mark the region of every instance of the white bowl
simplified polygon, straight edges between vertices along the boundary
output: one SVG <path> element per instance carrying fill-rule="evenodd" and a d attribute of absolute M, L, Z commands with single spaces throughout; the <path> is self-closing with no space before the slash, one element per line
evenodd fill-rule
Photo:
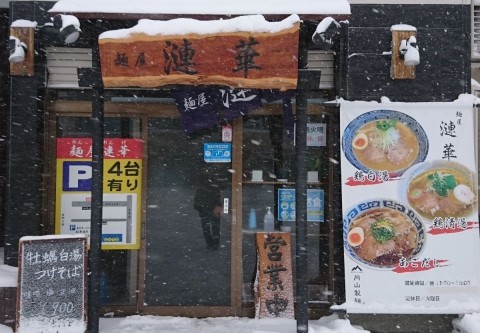
<path fill-rule="evenodd" d="M 399 201 L 411 207 L 422 217 L 425 222 L 431 223 L 435 217 L 447 218 L 454 217 L 452 218 L 468 217 L 477 212 L 476 208 L 478 199 L 477 196 L 477 174 L 464 165 L 455 161 L 439 160 L 434 161 L 428 161 L 417 164 L 409 168 L 402 176 L 398 184 L 398 195 Z M 429 170 L 438 170 L 436 169 L 453 170 L 462 173 L 465 177 L 469 179 L 471 188 L 475 196 L 475 199 L 466 213 L 459 216 L 450 216 L 441 211 L 436 211 L 439 213 L 434 213 L 432 218 L 429 214 L 416 207 L 416 205 L 411 203 L 408 197 L 408 192 L 410 184 L 417 176 Z"/>
<path fill-rule="evenodd" d="M 344 247 L 346 252 L 353 260 L 370 268 L 386 270 L 385 269 L 390 270 L 398 264 L 378 264 L 364 259 L 358 256 L 356 250 L 348 243 L 347 239 L 351 224 L 360 216 L 371 211 L 387 208 L 401 213 L 414 226 L 417 231 L 417 243 L 413 249 L 412 253 L 405 259 L 408 260 L 419 254 L 423 247 L 425 242 L 425 229 L 421 217 L 409 207 L 397 201 L 389 199 L 373 199 L 361 202 L 349 208 L 344 216 L 343 223 L 343 233 Z"/>

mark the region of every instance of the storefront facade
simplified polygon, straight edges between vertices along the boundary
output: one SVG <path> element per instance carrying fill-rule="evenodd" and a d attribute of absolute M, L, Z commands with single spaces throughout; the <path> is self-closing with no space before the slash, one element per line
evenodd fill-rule
<path fill-rule="evenodd" d="M 103 238 L 99 295 L 102 312 L 194 316 L 253 316 L 257 256 L 254 233 L 265 230 L 264 216 L 269 206 L 275 217 L 274 231 L 291 231 L 292 249 L 296 250 L 295 195 L 299 181 L 305 184 L 307 206 L 298 208 L 305 212 L 307 302 L 311 319 L 329 313 L 331 305 L 345 302 L 340 162 L 341 156 L 339 100 L 379 101 L 384 95 L 397 102 L 449 102 L 470 91 L 469 33 L 470 5 L 452 1 L 447 4 L 356 4 L 352 0 L 349 13 L 343 10 L 321 14 L 297 13 L 301 19 L 298 53 L 298 86 L 281 91 L 276 86 L 245 90 L 219 85 L 182 84 L 139 88 L 130 86 L 101 87 L 104 148 L 113 152 L 104 162 L 104 200 L 112 203 L 112 207 L 103 206 L 103 229 L 111 230 Z M 200 21 L 226 19 L 225 15 L 103 13 L 78 10 L 55 11 L 54 2 L 24 1 L 10 4 L 11 22 L 22 20 L 36 21 L 41 27 L 57 14 L 72 14 L 79 18 L 83 32 L 77 42 L 67 47 L 40 28 L 35 29 L 35 52 L 33 75 L 11 75 L 11 91 L 8 174 L 5 217 L 5 263 L 15 266 L 18 255 L 16 245 L 21 236 L 61 233 L 83 228 L 90 206 L 79 204 L 77 195 L 86 197 L 85 190 L 62 187 L 62 180 L 70 169 L 60 168 L 66 162 L 78 169 L 93 157 L 89 152 L 96 127 L 92 121 L 98 90 L 92 89 L 100 76 L 100 54 L 97 48 L 98 37 L 105 32 L 134 27 L 139 19 L 169 20 L 175 18 L 192 18 Z M 413 79 L 392 79 L 392 25 L 407 24 L 415 27 L 421 52 L 421 64 L 416 67 Z M 196 203 L 198 189 L 212 185 L 220 193 L 221 211 L 218 246 L 208 247 Z M 204 128 L 192 128 L 204 119 L 185 119 L 187 101 L 198 102 L 208 94 L 219 96 L 212 112 L 223 116 Z M 328 50 L 313 43 L 311 38 L 320 22 L 327 16 L 333 17 L 338 24 L 332 48 Z M 221 97 L 248 101 L 235 116 L 230 116 Z M 297 151 L 299 122 L 305 124 L 305 150 L 299 166 Z M 116 154 L 122 146 L 135 143 L 135 154 Z M 278 22 L 289 16 L 257 12 L 268 20 Z M 80 188 L 85 173 L 78 173 L 76 186 Z M 307 179 L 307 171 L 316 171 L 317 175 Z M 126 229 L 118 229 L 116 224 L 125 223 Z M 86 69 L 77 76 L 77 66 Z M 295 258 L 291 268 L 295 280 Z"/>
<path fill-rule="evenodd" d="M 119 313 L 147 313 L 191 316 L 254 315 L 253 290 L 256 263 L 255 232 L 264 230 L 263 220 L 268 207 L 278 217 L 279 190 L 295 190 L 296 168 L 292 118 L 295 104 L 295 89 L 288 89 L 284 92 L 267 89 L 229 90 L 217 85 L 207 86 L 172 86 L 156 88 L 119 87 L 103 89 L 104 117 L 103 122 L 105 149 L 116 153 L 122 144 L 138 143 L 136 155 L 104 157 L 104 200 L 127 209 L 103 207 L 103 241 L 100 300 L 103 310 Z M 99 20 L 106 14 L 76 14 L 81 20 L 82 35 L 74 45 L 66 47 L 37 28 L 35 45 L 40 54 L 35 59 L 34 76 L 12 75 L 12 91 L 21 90 L 12 107 L 18 106 L 22 113 L 35 110 L 36 117 L 28 117 L 33 131 L 29 135 L 48 138 L 27 154 L 35 160 L 41 155 L 43 165 L 27 163 L 13 140 L 10 149 L 22 155 L 22 162 L 34 168 L 28 173 L 30 188 L 44 189 L 31 195 L 31 202 L 26 204 L 36 220 L 24 226 L 23 234 L 50 234 L 84 230 L 89 211 L 84 200 L 84 189 L 61 186 L 62 180 L 76 170 L 76 184 L 81 188 L 87 162 L 92 143 L 92 82 L 78 81 L 76 67 L 97 67 L 100 59 L 93 49 L 100 33 L 137 25 L 136 19 L 114 14 L 107 20 Z M 333 226 L 334 206 L 326 203 L 333 194 L 333 169 L 322 162 L 333 152 L 326 147 L 327 135 L 333 137 L 333 132 L 313 133 L 309 152 L 312 169 L 321 173 L 307 186 L 318 207 L 308 223 L 309 257 L 309 304 L 318 317 L 332 301 L 333 280 Z M 320 90 L 319 71 L 309 92 L 308 116 L 311 130 L 333 128 L 335 115 L 321 103 L 334 95 L 334 62 L 332 52 L 314 57 L 319 62 L 326 58 L 325 90 Z M 203 128 L 193 128 L 182 115 L 183 101 L 177 94 L 192 94 L 185 98 L 217 94 L 222 95 L 232 103 L 243 100 L 244 106 L 230 115 L 221 102 L 215 106 L 223 117 Z M 208 248 L 196 200 L 197 192 L 211 183 L 220 193 L 222 210 L 218 248 Z M 21 18 L 43 25 L 56 13 L 49 12 L 52 2 L 22 2 L 12 4 L 12 23 Z M 294 230 L 293 217 L 296 211 L 292 208 L 283 222 L 276 218 L 274 230 Z M 43 101 L 31 103 L 24 98 L 28 85 Z M 325 15 L 316 15 L 308 25 L 308 35 L 312 35 L 318 23 Z M 16 247 L 6 248 L 6 262 L 15 263 Z M 15 225 L 7 222 L 6 235 L 21 236 Z M 23 123 L 26 117 L 12 110 L 12 124 L 17 119 Z M 162 19 L 198 17 L 179 15 L 157 15 Z M 117 225 L 126 219 L 129 231 L 118 231 Z M 9 221 L 17 213 L 31 215 L 11 207 Z M 266 17 L 273 21 L 281 21 L 290 15 Z M 193 127 L 205 120 L 196 117 Z M 263 172 L 259 180 L 252 170 Z M 348 16 L 341 12 L 336 19 L 343 19 Z M 222 15 L 208 16 L 213 22 Z M 285 169 L 289 174 L 280 176 L 280 169 Z M 9 201 L 13 206 L 16 201 L 12 196 Z M 74 76 L 70 77 L 68 71 L 73 69 Z M 61 168 L 66 162 L 71 168 Z"/>

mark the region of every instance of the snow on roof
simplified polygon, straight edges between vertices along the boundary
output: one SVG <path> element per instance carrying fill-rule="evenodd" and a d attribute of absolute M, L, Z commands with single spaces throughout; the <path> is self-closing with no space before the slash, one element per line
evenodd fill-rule
<path fill-rule="evenodd" d="M 233 2 L 210 0 L 179 0 L 173 1 L 157 0 L 58 0 L 49 12 L 81 13 L 155 14 L 191 14 L 224 15 L 267 14 L 309 14 L 316 15 L 339 14 L 350 14 L 350 6 L 347 0 L 264 0 L 241 0 Z"/>
<path fill-rule="evenodd" d="M 132 28 L 109 31 L 100 34 L 99 39 L 114 38 L 127 38 L 133 34 L 140 33 L 153 36 L 158 35 L 199 34 L 227 33 L 244 31 L 255 32 L 266 32 L 273 33 L 293 27 L 300 20 L 299 16 L 294 14 L 279 22 L 269 22 L 261 15 L 255 15 L 241 16 L 225 20 L 218 20 L 202 21 L 186 18 L 181 18 L 163 21 L 144 19 L 139 20 L 138 24 Z"/>
<path fill-rule="evenodd" d="M 450 102 L 392 102 L 387 96 L 383 96 L 380 98 L 380 102 L 375 100 L 367 101 L 359 100 L 353 101 L 349 101 L 342 98 L 335 99 L 327 103 L 335 104 L 339 105 L 343 103 L 347 104 L 348 103 L 353 103 L 360 104 L 364 103 L 369 104 L 374 104 L 378 105 L 380 103 L 391 103 L 397 105 L 413 105 L 411 106 L 420 105 L 430 105 L 435 104 L 444 105 L 445 103 L 449 103 L 461 105 L 471 105 L 472 107 L 475 105 L 480 104 L 480 98 L 475 96 L 471 94 L 460 94 L 457 99 Z M 480 308 L 480 304 L 478 304 L 479 310 Z"/>

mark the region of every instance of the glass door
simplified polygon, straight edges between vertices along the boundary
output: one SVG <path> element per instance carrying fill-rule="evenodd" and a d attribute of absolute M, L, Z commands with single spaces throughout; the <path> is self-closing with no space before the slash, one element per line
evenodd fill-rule
<path fill-rule="evenodd" d="M 210 144 L 221 143 L 221 127 L 215 128 L 189 137 L 181 128 L 179 118 L 148 118 L 148 152 L 145 245 L 145 277 L 144 304 L 148 307 L 177 307 L 220 306 L 231 307 L 231 220 L 231 162 L 215 158 L 214 151 L 209 151 Z"/>
<path fill-rule="evenodd" d="M 138 268 L 138 250 L 127 249 L 121 246 L 113 250 L 104 248 L 108 244 L 104 239 L 100 255 L 101 263 L 99 299 L 101 306 L 134 306 L 137 302 L 137 287 L 138 277 L 136 273 Z M 55 123 L 55 136 L 56 140 L 68 139 L 78 143 L 78 146 L 70 151 L 71 158 L 80 157 L 83 164 L 88 163 L 83 160 L 91 158 L 88 147 L 79 144 L 92 138 L 92 124 L 89 115 L 81 115 L 77 114 L 57 116 Z M 104 121 L 104 130 L 105 142 L 118 139 L 142 139 L 142 122 L 140 118 L 126 117 L 106 117 Z M 82 230 L 89 229 L 90 220 L 85 218 L 84 210 L 89 211 L 89 205 L 82 204 L 80 209 L 71 207 L 70 211 L 71 221 L 70 230 Z M 108 228 L 110 223 L 120 224 L 125 222 L 121 219 L 107 219 L 108 213 L 104 212 L 104 219 L 103 228 Z M 51 211 L 55 211 L 55 205 L 60 205 L 63 200 L 51 200 Z M 86 198 L 90 195 L 87 188 L 83 193 Z M 134 218 L 135 225 L 141 222 Z M 48 233 L 54 233 L 53 229 Z M 57 174 L 61 170 L 56 170 Z M 89 233 L 83 231 L 81 233 Z"/>
<path fill-rule="evenodd" d="M 243 117 L 242 130 L 242 276 L 242 301 L 244 307 L 254 307 L 255 296 L 254 292 L 257 270 L 257 256 L 255 244 L 255 233 L 271 230 L 264 223 L 264 217 L 269 207 L 275 216 L 274 232 L 290 232 L 292 248 L 292 273 L 295 279 L 296 219 L 295 198 L 297 171 L 294 140 L 283 124 L 282 116 L 274 113 L 273 109 L 269 112 L 255 112 Z M 332 304 L 334 266 L 333 259 L 333 221 L 340 215 L 334 214 L 331 208 L 335 205 L 328 200 L 332 197 L 334 176 L 332 175 L 333 163 L 328 163 L 331 152 L 325 142 L 333 142 L 333 127 L 334 119 L 322 109 L 310 107 L 307 126 L 314 135 L 309 133 L 310 142 L 307 143 L 308 171 L 311 175 L 307 180 L 307 212 L 308 296 L 309 308 L 313 311 L 325 311 Z"/>

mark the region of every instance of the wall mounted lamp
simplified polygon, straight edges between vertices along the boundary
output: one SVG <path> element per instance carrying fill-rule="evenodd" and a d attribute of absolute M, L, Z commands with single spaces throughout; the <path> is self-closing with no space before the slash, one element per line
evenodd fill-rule
<path fill-rule="evenodd" d="M 63 43 L 68 44 L 72 44 L 77 40 L 80 35 L 81 29 L 79 19 L 72 15 L 68 15 L 58 14 L 52 18 L 53 22 L 53 26 L 58 29 L 59 37 Z"/>
<path fill-rule="evenodd" d="M 46 23 L 38 28 L 41 35 L 40 35 L 44 42 L 49 43 L 48 41 L 53 44 L 58 40 L 64 44 L 71 44 L 77 41 L 79 37 L 81 32 L 79 19 L 72 15 L 68 15 L 58 14 L 51 18 L 51 22 Z"/>
<path fill-rule="evenodd" d="M 34 75 L 34 33 L 36 26 L 36 22 L 25 20 L 17 20 L 11 23 L 10 30 L 9 47 L 10 53 L 9 57 L 10 67 L 10 74 L 13 75 L 30 76 Z"/>
<path fill-rule="evenodd" d="M 416 35 L 416 28 L 412 26 L 404 24 L 399 24 L 391 27 L 392 35 L 392 44 L 391 67 L 391 79 L 415 79 L 416 75 L 415 72 L 415 68 L 420 62 L 420 56 L 417 44 Z"/>
<path fill-rule="evenodd" d="M 336 20 L 331 17 L 325 17 L 318 25 L 315 32 L 312 36 L 312 41 L 315 46 L 323 50 L 331 50 L 335 42 L 340 34 L 340 30 L 341 26 Z"/>
<path fill-rule="evenodd" d="M 12 63 L 20 63 L 24 61 L 25 59 L 25 55 L 28 49 L 26 44 L 16 37 L 12 36 L 10 36 L 9 41 L 9 62 Z"/>
<path fill-rule="evenodd" d="M 420 62 L 420 57 L 416 40 L 416 36 L 411 36 L 405 40 L 402 40 L 400 44 L 399 50 L 400 54 L 400 58 L 404 60 L 404 64 L 407 66 L 415 66 L 419 64 Z"/>
<path fill-rule="evenodd" d="M 10 75 L 30 76 L 34 76 L 34 59 L 35 49 L 34 45 L 35 31 L 39 31 L 43 44 L 48 43 L 56 44 L 53 39 L 47 39 L 50 37 L 61 40 L 62 43 L 67 44 L 74 43 L 80 35 L 81 30 L 79 19 L 72 15 L 67 15 L 59 14 L 50 19 L 52 21 L 38 27 L 37 22 L 19 19 L 13 22 L 10 27 L 10 37 L 9 41 L 10 53 L 9 59 L 10 63 Z"/>

